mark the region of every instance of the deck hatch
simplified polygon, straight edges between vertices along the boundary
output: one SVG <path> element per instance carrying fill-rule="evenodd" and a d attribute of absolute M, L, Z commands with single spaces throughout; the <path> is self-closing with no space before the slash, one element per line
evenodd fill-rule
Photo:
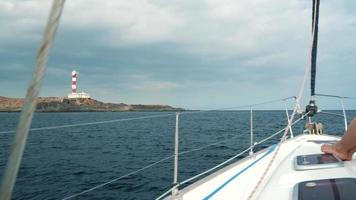
<path fill-rule="evenodd" d="M 321 169 L 325 168 L 342 167 L 343 165 L 343 161 L 342 161 L 331 154 L 311 154 L 307 155 L 300 155 L 294 158 L 294 168 L 299 171 L 304 170 Z"/>
<path fill-rule="evenodd" d="M 295 185 L 293 191 L 293 200 L 313 200 L 317 199 L 326 200 L 356 200 L 356 178 L 338 178 L 336 179 L 332 179 L 314 180 L 302 182 Z"/>

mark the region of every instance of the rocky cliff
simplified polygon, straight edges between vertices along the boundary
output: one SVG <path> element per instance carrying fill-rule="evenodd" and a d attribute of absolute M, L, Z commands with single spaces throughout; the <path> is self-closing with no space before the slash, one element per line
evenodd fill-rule
<path fill-rule="evenodd" d="M 71 99 L 59 97 L 41 97 L 37 99 L 37 106 L 36 111 L 39 112 L 83 112 L 88 111 L 97 112 L 95 111 L 104 112 L 108 112 L 131 111 L 177 111 L 182 109 L 173 107 L 166 105 L 144 105 L 126 104 L 122 103 L 118 104 L 110 103 L 106 103 L 92 99 Z M 21 111 L 24 101 L 23 99 L 3 97 L 0 96 L 0 112 L 12 112 Z"/>

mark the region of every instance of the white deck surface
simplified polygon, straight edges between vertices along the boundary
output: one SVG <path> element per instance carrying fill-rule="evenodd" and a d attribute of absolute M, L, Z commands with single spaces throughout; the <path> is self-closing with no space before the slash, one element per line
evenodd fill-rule
<path fill-rule="evenodd" d="M 343 177 L 356 177 L 356 158 L 351 161 L 344 162 L 344 167 L 299 171 L 294 170 L 293 159 L 299 155 L 321 153 L 320 148 L 321 145 L 308 140 L 335 140 L 339 138 L 333 136 L 323 135 L 301 135 L 285 142 L 282 146 L 272 166 L 263 182 L 255 194 L 253 199 L 271 200 L 272 199 L 292 199 L 292 194 L 294 185 L 300 182 L 310 180 Z M 261 176 L 272 156 L 276 148 L 270 147 L 253 156 L 234 163 L 203 179 L 181 190 L 179 199 L 193 200 L 198 199 L 216 199 L 229 200 L 227 199 L 241 200 L 246 199 Z"/>

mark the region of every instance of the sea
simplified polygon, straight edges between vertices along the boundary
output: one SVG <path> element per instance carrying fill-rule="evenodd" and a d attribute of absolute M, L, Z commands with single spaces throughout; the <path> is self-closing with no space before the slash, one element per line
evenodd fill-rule
<path fill-rule="evenodd" d="M 165 112 L 75 112 L 71 113 L 35 113 L 31 128 L 53 127 L 48 129 L 30 131 L 18 176 L 14 190 L 12 199 L 21 200 L 63 199 L 140 169 L 164 158 L 174 154 L 174 140 L 176 119 L 175 113 Z M 179 156 L 178 181 L 182 181 L 213 167 L 249 147 L 250 141 L 250 111 L 212 111 L 210 112 L 197 112 L 181 113 L 179 117 L 179 152 L 194 150 L 201 147 L 205 148 Z M 173 178 L 173 159 L 171 158 L 153 166 L 71 199 L 133 199 L 137 200 L 154 199 L 172 186 Z M 254 141 L 258 142 L 279 130 L 283 129 L 287 122 L 285 111 L 278 110 L 253 111 L 253 123 Z M 20 113 L 0 113 L 0 176 L 2 177 L 9 154 L 10 147 L 14 138 L 14 134 L 19 118 Z M 344 125 L 341 111 L 328 111 L 339 115 L 320 113 L 314 119 L 324 124 L 325 133 L 342 135 L 344 131 Z M 255 152 L 278 142 L 282 133 L 255 148 Z M 302 120 L 293 127 L 293 132 L 296 136 L 301 133 L 304 127 L 306 120 Z M 348 121 L 356 116 L 356 111 L 347 111 Z M 247 155 L 241 155 L 240 159 Z"/>

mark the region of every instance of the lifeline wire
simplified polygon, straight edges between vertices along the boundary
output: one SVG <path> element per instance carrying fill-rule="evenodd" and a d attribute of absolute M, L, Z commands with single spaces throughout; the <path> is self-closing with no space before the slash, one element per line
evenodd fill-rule
<path fill-rule="evenodd" d="M 30 131 L 47 130 L 57 129 L 64 128 L 76 127 L 83 126 L 101 124 L 110 123 L 126 121 L 130 121 L 142 119 L 146 119 L 157 118 L 161 117 L 172 116 L 176 114 L 162 114 L 160 115 L 154 115 L 138 117 L 121 119 L 110 120 L 93 122 L 81 123 L 64 125 L 54 126 L 45 127 L 35 128 L 30 129 Z M 13 133 L 16 131 L 2 131 L 4 132 L 0 132 L 0 134 L 7 133 Z"/>

